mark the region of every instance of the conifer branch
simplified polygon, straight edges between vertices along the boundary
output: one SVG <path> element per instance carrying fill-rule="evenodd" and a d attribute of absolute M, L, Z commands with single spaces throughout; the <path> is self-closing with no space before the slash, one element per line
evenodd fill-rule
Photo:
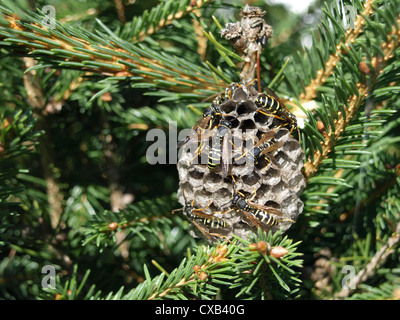
<path fill-rule="evenodd" d="M 194 226 L 185 214 L 170 214 L 177 207 L 175 171 L 145 164 L 146 143 L 144 131 L 154 127 L 165 131 L 170 120 L 176 122 L 178 128 L 190 127 L 202 116 L 186 106 L 203 107 L 211 103 L 202 99 L 220 91 L 240 75 L 237 69 L 239 60 L 248 72 L 240 78 L 245 82 L 254 78 L 260 52 L 267 44 L 270 30 L 253 21 L 242 25 L 252 32 L 259 28 L 252 52 L 246 52 L 245 38 L 233 24 L 226 33 L 238 55 L 218 41 L 205 26 L 210 10 L 220 6 L 208 0 L 166 0 L 112 31 L 98 19 L 98 28 L 71 27 L 57 19 L 54 29 L 43 26 L 44 13 L 27 12 L 19 17 L 0 4 L 0 51 L 7 56 L 1 61 L 0 86 L 4 95 L 0 106 L 5 112 L 0 121 L 0 249 L 5 249 L 0 264 L 0 280 L 5 298 L 152 300 L 163 299 L 286 299 L 313 298 L 321 299 L 390 298 L 398 284 L 398 269 L 394 264 L 400 253 L 399 189 L 400 163 L 396 147 L 398 143 L 399 76 L 400 30 L 399 0 L 387 2 L 380 0 L 351 1 L 354 30 L 347 30 L 341 25 L 348 16 L 344 10 L 350 2 L 333 0 L 326 5 L 311 47 L 297 60 L 293 44 L 309 31 L 301 23 L 291 41 L 280 43 L 279 54 L 273 48 L 268 56 L 278 60 L 281 52 L 290 56 L 290 63 L 285 64 L 270 85 L 276 90 L 301 99 L 292 102 L 306 115 L 304 125 L 299 121 L 302 148 L 306 157 L 304 171 L 309 183 L 302 194 L 303 213 L 285 236 L 281 232 L 252 234 L 213 246 L 202 246 L 187 229 Z M 285 158 L 294 154 L 277 152 L 269 160 L 275 165 L 266 171 L 276 196 L 285 197 L 285 185 L 276 170 L 278 165 L 285 172 Z M 66 228 L 54 234 L 46 215 L 57 210 L 57 202 L 51 209 L 49 186 L 53 194 L 61 193 L 59 203 Z M 36 267 L 53 264 L 56 269 L 56 289 L 43 290 Z M 337 267 L 352 264 L 357 270 L 349 289 L 340 286 L 344 273 Z M 113 26 L 120 26 L 124 16 L 92 9 L 91 14 L 100 16 Z M 39 139 L 35 127 L 49 132 L 39 143 L 39 154 L 28 154 Z M 280 18 L 273 28 L 278 32 L 293 23 Z M 161 39 L 175 22 L 168 48 Z M 312 261 L 317 252 L 327 252 L 324 262 Z M 135 202 L 127 204 L 124 191 L 135 194 Z M 53 100 L 63 107 L 61 112 L 50 111 Z M 63 149 L 48 150 L 49 146 L 64 140 Z M 78 17 L 87 12 L 87 6 L 74 9 Z M 58 6 L 57 18 L 70 14 Z M 312 267 L 310 279 L 316 291 L 304 280 Z M 157 104 L 151 94 L 171 103 Z M 318 106 L 311 111 L 304 102 L 311 102 Z M 11 64 L 15 55 L 28 57 Z M 289 208 L 293 202 L 284 201 L 281 210 Z M 38 177 L 50 173 L 53 182 Z M 90 271 L 78 273 L 77 265 Z M 61 171 L 50 166 L 56 160 Z M 63 188 L 57 186 L 59 172 Z M 230 68 L 220 69 L 219 61 Z M 214 16 L 215 26 L 223 29 Z M 278 64 L 270 62 L 272 71 Z M 265 194 L 265 187 L 256 192 Z M 317 18 L 311 11 L 310 19 Z"/>
<path fill-rule="evenodd" d="M 383 68 L 383 64 L 394 57 L 394 53 L 396 49 L 400 46 L 400 14 L 399 14 L 396 21 L 396 24 L 393 24 L 391 32 L 387 36 L 387 41 L 383 42 L 381 46 L 383 55 L 381 56 L 371 58 L 371 65 L 380 72 Z"/>
<path fill-rule="evenodd" d="M 9 216 L 8 206 L 19 204 L 18 200 L 18 194 L 24 191 L 24 187 L 16 176 L 22 174 L 23 170 L 17 168 L 15 159 L 20 156 L 32 152 L 38 143 L 38 139 L 44 132 L 34 130 L 37 120 L 32 115 L 32 110 L 25 111 L 19 110 L 13 111 L 10 115 L 2 114 L 0 120 L 0 181 L 2 188 L 0 188 L 0 220 L 4 213 Z M 0 227 L 2 227 L 6 224 L 1 222 Z"/>
<path fill-rule="evenodd" d="M 335 132 L 328 132 L 324 133 L 324 141 L 322 144 L 322 153 L 319 149 L 314 151 L 313 161 L 309 158 L 307 162 L 304 165 L 304 176 L 308 179 L 316 173 L 323 159 L 327 158 L 332 151 L 334 145 L 349 124 L 351 120 L 354 116 L 359 107 L 364 100 L 367 93 L 368 89 L 366 85 L 358 82 L 357 86 L 358 90 L 358 94 L 353 96 L 349 98 L 349 106 L 346 110 L 346 114 L 344 116 L 340 110 L 338 113 L 338 119 L 334 121 Z"/>
<path fill-rule="evenodd" d="M 362 210 L 370 205 L 379 199 L 385 194 L 392 188 L 394 187 L 397 182 L 397 180 L 400 175 L 400 164 L 394 168 L 394 172 L 390 179 L 383 182 L 376 186 L 368 196 L 361 201 L 361 203 L 340 215 L 340 221 L 342 222 L 348 219 L 353 216 L 356 210 L 362 211 Z"/>
<path fill-rule="evenodd" d="M 340 55 L 343 51 L 343 47 L 349 50 L 350 46 L 349 45 L 354 43 L 357 38 L 363 31 L 363 27 L 365 24 L 365 19 L 373 14 L 373 4 L 375 0 L 367 0 L 364 4 L 364 9 L 362 13 L 358 15 L 355 21 L 354 25 L 355 29 L 348 29 L 345 34 L 345 40 L 339 43 L 336 47 L 336 52 L 330 55 L 328 60 L 326 62 L 324 68 L 318 70 L 315 78 L 311 80 L 310 84 L 306 87 L 304 92 L 300 94 L 299 98 L 302 103 L 307 102 L 314 99 L 317 95 L 318 87 L 322 86 L 333 73 L 335 68 L 341 59 Z"/>
<path fill-rule="evenodd" d="M 18 50 L 29 56 L 42 59 L 58 67 L 78 69 L 97 73 L 108 76 L 125 77 L 133 77 L 136 81 L 140 80 L 158 87 L 169 87 L 170 91 L 200 96 L 204 96 L 206 92 L 217 92 L 225 83 L 221 80 L 215 81 L 214 77 L 210 71 L 201 67 L 196 67 L 187 65 L 177 58 L 162 55 L 142 46 L 138 47 L 126 42 L 119 38 L 106 27 L 99 22 L 110 36 L 100 38 L 92 34 L 83 35 L 80 31 L 63 26 L 61 31 L 57 30 L 49 30 L 41 25 L 38 18 L 31 17 L 32 21 L 26 22 L 17 17 L 10 14 L 3 8 L 4 19 L 9 25 L 0 27 L 0 40 L 13 46 Z"/>
<path fill-rule="evenodd" d="M 193 19 L 193 26 L 196 36 L 198 44 L 197 51 L 198 54 L 203 62 L 206 58 L 207 44 L 207 39 L 204 34 L 204 30 L 201 23 L 196 19 Z M 198 17 L 202 20 L 204 18 Z"/>
<path fill-rule="evenodd" d="M 156 25 L 152 24 L 146 28 L 146 26 L 141 25 L 139 29 L 139 27 L 134 28 L 137 30 L 140 30 L 140 32 L 132 38 L 132 42 L 141 42 L 145 37 L 153 34 L 162 28 L 171 24 L 175 20 L 180 19 L 185 16 L 191 13 L 196 13 L 202 7 L 207 4 L 211 2 L 211 0 L 190 0 L 188 4 L 184 9 L 174 12 L 171 8 L 173 1 L 167 2 L 166 4 L 162 4 L 156 7 L 149 12 L 145 11 L 142 18 L 140 18 L 143 24 L 146 19 L 143 17 L 149 16 L 159 16 L 161 11 L 164 15 L 169 13 L 165 18 L 161 18 Z M 137 21 L 133 21 L 133 24 L 138 23 Z"/>
<path fill-rule="evenodd" d="M 340 137 L 355 115 L 361 105 L 365 100 L 369 93 L 369 86 L 363 82 L 356 83 L 357 93 L 348 99 L 349 106 L 345 110 L 345 114 L 338 110 L 338 118 L 334 120 L 334 131 L 327 132 L 323 132 L 324 140 L 321 144 L 322 150 L 314 150 L 313 160 L 309 159 L 304 165 L 305 169 L 304 173 L 307 179 L 314 175 L 318 170 L 319 165 L 321 164 L 323 159 L 327 158 L 331 152 L 336 142 Z M 387 41 L 382 43 L 381 47 L 383 56 L 376 56 L 371 59 L 371 64 L 375 70 L 376 75 L 380 72 L 389 59 L 393 58 L 394 52 L 400 45 L 400 31 L 394 24 L 391 31 L 387 36 Z M 400 15 L 397 19 L 397 25 L 399 25 L 400 19 Z"/>
<path fill-rule="evenodd" d="M 177 282 L 175 281 L 165 288 L 160 292 L 155 292 L 146 300 L 151 300 L 163 298 L 172 292 L 180 289 L 186 286 L 194 284 L 197 282 L 206 282 L 208 279 L 208 273 L 209 271 L 220 267 L 221 263 L 227 262 L 230 258 L 226 257 L 229 253 L 227 244 L 218 245 L 209 253 L 206 261 L 201 265 L 194 265 L 192 268 L 192 272 L 190 275 L 186 274 Z"/>

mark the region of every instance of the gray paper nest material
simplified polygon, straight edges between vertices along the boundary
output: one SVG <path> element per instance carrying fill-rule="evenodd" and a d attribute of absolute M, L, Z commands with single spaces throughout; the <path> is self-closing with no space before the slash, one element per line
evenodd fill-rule
<path fill-rule="evenodd" d="M 258 204 L 269 206 L 279 210 L 295 221 L 303 209 L 303 204 L 300 199 L 300 195 L 306 184 L 302 172 L 304 153 L 298 141 L 291 137 L 288 130 L 283 127 L 276 131 L 275 141 L 283 141 L 283 145 L 270 155 L 271 163 L 268 167 L 268 161 L 262 161 L 254 168 L 249 169 L 246 165 L 240 165 L 233 162 L 230 168 L 236 180 L 235 187 L 249 199 L 256 190 L 257 194 L 253 201 Z M 197 165 L 193 159 L 193 152 L 199 144 L 195 134 L 183 148 L 177 165 L 180 182 L 178 197 L 181 204 L 185 204 L 182 192 L 183 188 L 188 202 L 194 201 L 194 208 L 203 208 L 209 206 L 205 212 L 210 213 L 221 211 L 222 204 L 224 212 L 232 208 L 231 200 L 233 195 L 233 186 L 230 176 L 223 178 L 220 164 L 212 172 L 207 166 L 209 146 L 204 147 L 202 154 L 204 160 Z M 245 142 L 249 137 L 256 140 L 264 133 L 276 128 L 280 120 L 270 116 L 266 116 L 257 111 L 257 107 L 254 101 L 259 93 L 251 86 L 242 86 L 234 91 L 232 99 L 221 104 L 220 108 L 227 119 L 232 119 L 233 126 L 231 131 L 233 140 Z M 241 237 L 247 237 L 249 230 L 255 231 L 256 229 L 243 213 L 233 210 L 226 214 L 215 213 L 215 216 L 226 220 L 231 227 L 226 230 L 210 230 L 230 238 L 235 234 Z M 286 231 L 293 222 L 285 221 L 273 227 L 269 227 L 265 229 L 275 231 L 279 229 Z M 240 155 L 241 150 L 235 144 L 233 154 Z"/>
<path fill-rule="evenodd" d="M 262 17 L 263 17 L 266 12 L 257 7 L 246 5 L 244 9 L 241 11 L 242 19 L 235 23 L 228 23 L 225 28 L 220 31 L 221 35 L 229 41 L 237 53 L 242 57 L 244 61 L 241 74 L 241 82 L 246 84 L 253 80 L 256 68 L 256 57 L 258 52 L 260 54 L 267 44 L 269 39 L 272 35 L 272 27 L 266 23 Z"/>

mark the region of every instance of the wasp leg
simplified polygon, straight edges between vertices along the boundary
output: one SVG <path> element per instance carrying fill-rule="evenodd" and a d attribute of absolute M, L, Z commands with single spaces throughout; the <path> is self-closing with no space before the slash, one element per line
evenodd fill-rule
<path fill-rule="evenodd" d="M 199 216 L 202 216 L 200 215 L 195 213 L 198 212 L 203 212 L 207 209 L 208 209 L 212 202 L 211 200 L 210 200 L 208 205 L 204 208 L 200 208 L 196 209 L 193 210 L 193 213 Z M 192 207 L 194 203 L 194 199 L 192 205 Z"/>
<path fill-rule="evenodd" d="M 291 219 L 287 218 L 281 218 L 283 219 L 279 219 L 279 222 L 283 221 L 284 222 L 288 221 L 289 222 L 294 223 L 295 221 Z"/>
<path fill-rule="evenodd" d="M 271 116 L 283 121 L 287 121 L 287 119 L 281 117 L 275 114 L 271 114 L 266 112 L 263 110 L 258 109 L 257 112 L 259 112 L 267 116 Z"/>
<path fill-rule="evenodd" d="M 202 142 L 201 141 L 199 146 L 194 152 L 195 155 L 193 157 L 190 162 L 191 165 L 193 161 L 200 155 L 201 155 L 202 152 L 204 148 L 205 144 Z"/>
<path fill-rule="evenodd" d="M 257 189 L 254 187 L 253 186 L 254 192 L 253 196 L 247 201 L 253 201 L 256 196 L 257 192 Z"/>
<path fill-rule="evenodd" d="M 268 164 L 267 164 L 265 169 L 262 173 L 263 175 L 266 174 L 266 173 L 270 167 L 272 163 L 270 158 L 269 156 L 265 156 L 264 159 L 267 160 Z"/>
<path fill-rule="evenodd" d="M 234 210 L 234 208 L 232 208 L 227 211 L 216 211 L 212 213 L 214 214 L 226 214 Z M 224 204 L 221 206 L 220 207 L 220 208 L 227 204 L 228 203 Z"/>
<path fill-rule="evenodd" d="M 227 242 L 232 243 L 232 241 L 230 239 L 223 235 L 216 233 L 209 233 L 210 235 L 221 238 L 225 239 Z"/>
<path fill-rule="evenodd" d="M 182 208 L 178 208 L 180 209 L 175 209 L 170 212 L 173 214 L 178 211 L 182 211 L 184 209 Z"/>
<path fill-rule="evenodd" d="M 246 84 L 246 87 L 251 85 L 254 86 L 255 82 L 259 82 L 260 81 L 256 78 L 250 81 Z"/>

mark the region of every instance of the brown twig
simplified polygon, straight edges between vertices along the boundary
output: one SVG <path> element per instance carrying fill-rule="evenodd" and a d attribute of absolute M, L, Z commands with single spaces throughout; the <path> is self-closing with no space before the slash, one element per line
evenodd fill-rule
<path fill-rule="evenodd" d="M 110 193 L 110 200 L 111 210 L 114 212 L 118 212 L 126 208 L 127 202 L 126 204 L 124 194 L 120 182 L 120 174 L 119 167 L 116 160 L 116 152 L 117 147 L 111 135 L 107 135 L 109 136 L 104 137 L 103 145 L 106 163 L 107 165 L 107 176 Z M 127 235 L 125 230 L 122 230 L 115 233 L 118 245 L 118 249 L 126 265 L 125 268 L 129 268 L 128 262 L 129 254 L 129 242 L 125 241 Z M 103 126 L 108 125 L 107 122 L 103 122 Z"/>
<path fill-rule="evenodd" d="M 338 119 L 334 121 L 335 130 L 324 134 L 325 140 L 322 144 L 322 153 L 318 150 L 314 151 L 314 160 L 308 159 L 304 166 L 304 176 L 308 179 L 316 173 L 323 159 L 327 158 L 331 152 L 333 148 L 336 141 L 337 141 L 348 125 L 350 121 L 354 116 L 359 107 L 364 100 L 368 90 L 367 86 L 365 84 L 357 83 L 358 91 L 358 95 L 352 96 L 349 100 L 349 107 L 345 110 L 347 115 L 343 115 L 341 111 L 338 112 Z"/>
<path fill-rule="evenodd" d="M 348 99 L 349 103 L 349 107 L 345 110 L 346 114 L 344 116 L 340 110 L 338 113 L 338 118 L 334 122 L 335 131 L 327 132 L 323 133 L 325 139 L 322 145 L 322 153 L 317 149 L 314 153 L 314 160 L 308 159 L 304 166 L 305 170 L 304 173 L 307 179 L 308 179 L 316 173 L 323 159 L 327 158 L 333 149 L 334 145 L 350 122 L 361 105 L 365 100 L 369 93 L 369 86 L 363 82 L 356 84 L 358 90 L 358 94 L 353 96 Z M 378 74 L 383 68 L 387 62 L 389 60 L 394 57 L 394 52 L 400 44 L 400 32 L 394 24 L 391 31 L 387 37 L 387 41 L 381 45 L 383 56 L 375 57 L 371 59 L 371 66 L 375 69 L 375 73 Z M 400 14 L 397 20 L 398 25 L 400 22 Z"/>
<path fill-rule="evenodd" d="M 125 12 L 124 5 L 122 1 L 123 0 L 114 0 L 115 5 L 119 20 L 123 23 L 126 23 Z"/>
<path fill-rule="evenodd" d="M 322 86 L 326 81 L 333 73 L 336 66 L 340 60 L 340 56 L 339 55 L 342 51 L 342 43 L 346 49 L 350 49 L 349 44 L 355 43 L 356 38 L 363 32 L 362 28 L 365 23 L 365 17 L 370 16 L 373 12 L 372 6 L 375 0 L 369 0 L 364 3 L 364 9 L 362 13 L 358 15 L 354 24 L 354 29 L 348 29 L 346 32 L 346 36 L 344 42 L 339 43 L 336 47 L 336 52 L 329 57 L 325 64 L 325 67 L 317 71 L 316 78 L 312 79 L 309 85 L 305 88 L 305 92 L 301 94 L 299 98 L 302 103 L 312 100 L 316 97 L 317 93 L 318 87 Z"/>
<path fill-rule="evenodd" d="M 37 119 L 37 125 L 39 130 L 44 130 L 46 133 L 39 138 L 39 152 L 41 160 L 41 163 L 47 185 L 46 185 L 49 208 L 49 212 L 52 228 L 54 229 L 58 226 L 63 210 L 63 197 L 55 177 L 56 170 L 51 139 L 49 135 L 48 125 L 45 116 L 46 101 L 39 81 L 34 70 L 24 74 L 23 78 L 25 87 L 27 94 L 27 98 L 28 102 L 32 108 L 33 112 Z M 23 58 L 26 68 L 32 67 L 35 63 L 33 59 L 29 58 Z"/>

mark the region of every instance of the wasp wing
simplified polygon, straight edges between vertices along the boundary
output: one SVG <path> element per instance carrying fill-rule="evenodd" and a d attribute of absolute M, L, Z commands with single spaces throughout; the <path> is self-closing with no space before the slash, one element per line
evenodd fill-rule
<path fill-rule="evenodd" d="M 266 141 L 273 139 L 276 134 L 276 131 L 274 130 L 270 130 L 262 135 L 258 142 L 253 146 L 256 147 L 257 147 L 261 145 Z"/>
<path fill-rule="evenodd" d="M 243 148 L 243 153 L 239 156 L 234 159 L 235 161 L 236 162 L 237 162 L 242 158 L 246 156 L 249 152 L 261 145 L 267 140 L 271 140 L 275 135 L 276 134 L 275 130 L 270 130 L 262 135 L 258 142 L 254 145 L 252 144 L 249 146 L 245 146 L 247 147 Z"/>
<path fill-rule="evenodd" d="M 190 135 L 183 139 L 178 142 L 177 147 L 179 148 L 186 144 L 191 138 L 192 135 L 198 135 L 202 133 L 198 131 L 200 130 L 198 129 L 206 129 L 207 125 L 210 123 L 211 117 L 209 116 L 205 116 L 207 117 L 201 117 L 195 124 L 192 128 Z"/>
<path fill-rule="evenodd" d="M 204 210 L 200 209 L 194 209 L 192 212 L 197 216 L 201 218 L 205 218 L 207 219 L 213 217 L 212 215 L 205 212 Z"/>
<path fill-rule="evenodd" d="M 240 211 L 244 213 L 242 214 L 246 214 L 245 215 L 255 226 L 260 228 L 264 230 L 264 231 L 268 231 L 265 229 L 265 225 L 263 224 L 254 217 L 251 213 L 250 213 L 242 210 Z"/>
<path fill-rule="evenodd" d="M 203 227 L 198 223 L 195 221 L 194 220 L 190 220 L 197 228 L 209 241 L 213 241 L 215 240 L 209 232 Z"/>
<path fill-rule="evenodd" d="M 221 160 L 222 172 L 222 176 L 223 178 L 227 177 L 229 170 L 230 165 L 232 161 L 232 151 L 230 147 L 229 148 L 230 143 L 232 146 L 231 136 L 230 132 L 223 138 L 222 147 Z"/>
<path fill-rule="evenodd" d="M 280 148 L 284 143 L 284 141 L 279 141 L 275 143 L 274 143 L 270 146 L 264 149 L 260 154 L 260 156 L 262 156 L 266 154 L 276 150 Z"/>
<path fill-rule="evenodd" d="M 249 205 L 260 210 L 265 211 L 269 213 L 272 213 L 278 216 L 286 216 L 284 213 L 277 209 L 263 205 L 256 203 L 252 201 L 247 201 Z"/>

